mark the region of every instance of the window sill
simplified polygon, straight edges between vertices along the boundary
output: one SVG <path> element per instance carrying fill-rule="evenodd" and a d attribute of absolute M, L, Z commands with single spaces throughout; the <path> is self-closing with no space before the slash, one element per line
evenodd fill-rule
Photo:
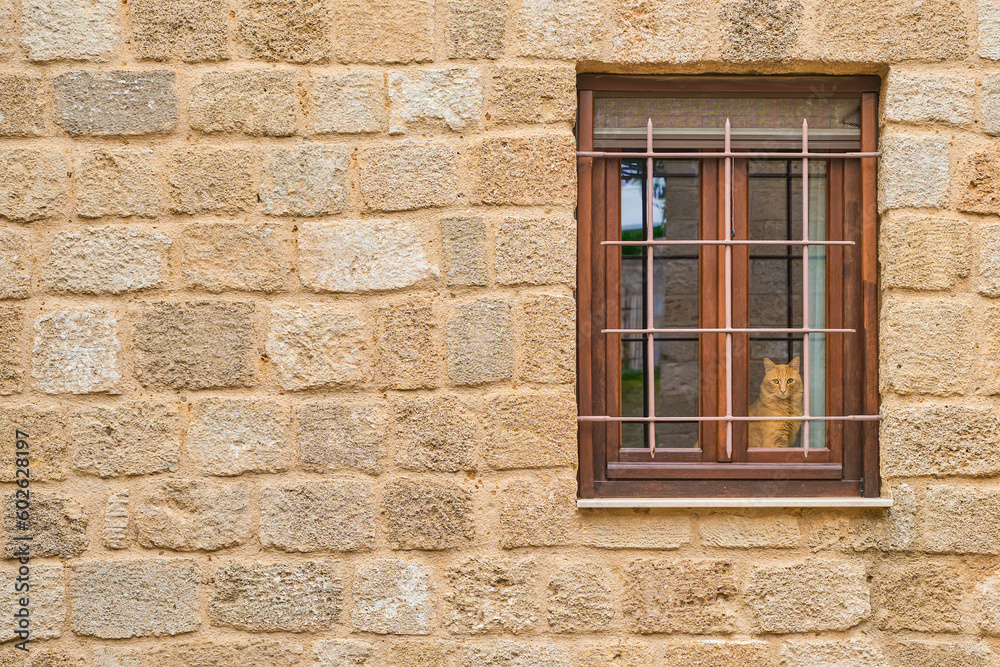
<path fill-rule="evenodd" d="M 760 498 L 728 498 L 720 497 L 714 498 L 607 498 L 577 499 L 577 508 L 887 508 L 893 505 L 892 497 L 872 498 L 840 497 Z"/>

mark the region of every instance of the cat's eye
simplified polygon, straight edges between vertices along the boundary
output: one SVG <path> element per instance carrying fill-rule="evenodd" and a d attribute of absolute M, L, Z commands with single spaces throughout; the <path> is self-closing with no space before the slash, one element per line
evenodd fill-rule
<path fill-rule="evenodd" d="M 772 383 L 777 384 L 779 383 L 779 380 L 775 379 L 772 379 Z"/>
<path fill-rule="evenodd" d="M 787 380 L 787 384 L 791 384 L 794 383 L 794 379 L 791 379 L 791 378 Z"/>

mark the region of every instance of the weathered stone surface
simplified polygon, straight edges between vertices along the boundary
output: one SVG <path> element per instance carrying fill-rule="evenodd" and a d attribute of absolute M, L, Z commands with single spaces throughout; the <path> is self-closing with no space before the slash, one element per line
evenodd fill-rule
<path fill-rule="evenodd" d="M 653 651 L 647 642 L 628 639 L 619 639 L 608 643 L 575 645 L 573 667 L 604 667 L 611 664 L 617 667 L 644 667 L 654 663 Z"/>
<path fill-rule="evenodd" d="M 128 548 L 131 544 L 135 531 L 128 505 L 129 499 L 129 490 L 125 489 L 109 496 L 104 516 L 104 523 L 102 531 L 102 542 L 106 548 L 116 550 Z"/>
<path fill-rule="evenodd" d="M 510 642 L 499 642 L 493 645 L 479 646 L 468 645 L 463 648 L 462 667 L 569 667 L 570 661 L 566 649 L 548 644 L 517 644 Z"/>
<path fill-rule="evenodd" d="M 286 631 L 293 632 L 307 632 L 329 628 L 338 621 L 343 605 L 343 583 L 332 564 L 320 561 L 307 561 L 289 565 L 254 563 L 247 565 L 232 562 L 214 572 L 215 590 L 209 601 L 209 616 L 213 626 L 226 626 L 252 632 Z"/>
<path fill-rule="evenodd" d="M 975 282 L 977 291 L 984 296 L 995 298 L 1000 297 L 1000 225 L 986 225 L 980 228 L 976 275 Z"/>
<path fill-rule="evenodd" d="M 572 389 L 555 390 L 524 390 L 514 393 L 494 394 L 487 399 L 486 415 L 487 441 L 489 445 L 483 450 L 487 463 L 495 469 L 534 468 L 572 465 L 575 461 L 576 421 L 577 412 L 575 398 Z"/>
<path fill-rule="evenodd" d="M 927 76 L 894 70 L 888 76 L 885 104 L 885 116 L 887 120 L 896 122 L 927 123 L 942 122 L 960 125 L 972 123 L 976 92 L 975 81 L 971 78 L 959 76 Z"/>
<path fill-rule="evenodd" d="M 46 87 L 42 79 L 36 76 L 12 74 L 0 75 L 0 108 L 5 109 L 0 116 L 0 136 L 16 136 L 20 137 L 39 136 L 45 131 L 44 111 Z"/>
<path fill-rule="evenodd" d="M 358 154 L 360 192 L 366 208 L 376 211 L 397 211 L 444 206 L 453 203 L 458 195 L 459 183 L 457 172 L 455 151 L 445 143 L 438 141 L 407 140 L 399 143 L 382 144 L 361 149 Z"/>
<path fill-rule="evenodd" d="M 53 240 L 49 257 L 42 276 L 42 283 L 54 292 L 92 294 L 119 294 L 164 286 L 168 278 L 167 253 L 173 241 L 163 232 L 132 227 L 86 228 L 82 231 L 65 231 L 57 233 Z"/>
<path fill-rule="evenodd" d="M 175 74 L 171 71 L 129 71 L 117 70 L 104 72 L 69 72 L 55 77 L 53 84 L 54 98 L 54 120 L 71 135 L 134 135 L 172 131 L 177 124 L 178 102 L 174 86 Z"/>
<path fill-rule="evenodd" d="M 717 32 L 717 12 L 716 5 L 693 0 L 679 0 L 666 5 L 651 6 L 646 0 L 619 0 L 614 6 L 613 18 L 614 30 L 612 37 L 612 59 L 617 62 L 630 63 L 685 63 L 717 57 L 718 51 L 715 45 L 720 42 Z"/>
<path fill-rule="evenodd" d="M 3 558 L 16 558 L 22 543 L 11 538 L 18 536 L 31 538 L 30 553 L 32 557 L 55 557 L 68 558 L 79 555 L 85 551 L 89 543 L 86 533 L 88 518 L 77 500 L 63 493 L 47 494 L 32 490 L 28 499 L 29 505 L 27 509 L 17 507 L 16 503 L 24 498 L 15 491 L 4 497 L 3 529 L 7 537 L 3 544 Z M 27 513 L 28 519 L 19 516 L 19 510 Z"/>
<path fill-rule="evenodd" d="M 62 154 L 48 149 L 11 149 L 0 151 L 0 216 L 14 222 L 30 222 L 47 218 L 58 212 L 65 200 L 67 168 Z"/>
<path fill-rule="evenodd" d="M 1000 306 L 990 304 L 987 308 L 983 308 L 976 326 L 981 342 L 979 346 L 979 359 L 976 364 L 975 390 L 979 393 L 994 395 L 1000 394 Z"/>
<path fill-rule="evenodd" d="M 723 4 L 720 11 L 724 59 L 739 62 L 771 61 L 788 59 L 796 53 L 803 20 L 803 4 L 797 0 L 774 0 L 767 2 L 756 0 L 735 0 Z"/>
<path fill-rule="evenodd" d="M 271 292 L 280 291 L 292 269 L 290 242 L 287 232 L 277 223 L 248 224 L 234 223 L 195 223 L 185 227 L 180 239 L 184 280 L 188 287 L 217 293 L 229 290 Z"/>
<path fill-rule="evenodd" d="M 483 439 L 479 417 L 454 395 L 428 395 L 401 398 L 394 402 L 394 420 L 395 464 L 403 469 L 453 472 L 476 469 L 475 454 L 478 443 Z"/>
<path fill-rule="evenodd" d="M 179 462 L 179 435 L 177 431 L 177 407 L 157 402 L 141 402 L 112 407 L 93 407 L 76 411 L 71 415 L 69 433 L 74 449 L 73 465 L 75 469 L 104 477 L 146 474 L 176 470 Z"/>
<path fill-rule="evenodd" d="M 395 63 L 424 62 L 432 59 L 434 40 L 433 30 L 434 0 L 401 0 L 390 5 L 374 0 L 335 0 L 335 11 L 337 40 L 336 55 L 341 62 Z"/>
<path fill-rule="evenodd" d="M 386 662 L 394 667 L 450 667 L 455 664 L 454 657 L 459 651 L 461 645 L 456 642 L 436 640 L 427 640 L 419 639 L 413 636 L 407 636 L 383 649 Z"/>
<path fill-rule="evenodd" d="M 1000 213 L 1000 164 L 993 149 L 972 152 L 964 157 L 960 163 L 954 182 L 957 197 L 957 206 L 960 210 L 994 215 Z"/>
<path fill-rule="evenodd" d="M 28 593 L 30 620 L 30 641 L 61 637 L 67 614 L 65 599 L 64 568 L 60 565 L 40 565 L 32 564 L 30 568 L 30 589 Z M 0 568 L 0 612 L 4 615 L 5 621 L 0 627 L 0 642 L 21 641 L 14 633 L 14 623 L 10 620 L 20 608 L 19 599 L 25 597 L 25 592 L 15 591 L 16 578 L 18 574 L 18 564 Z M 5 647 L 7 651 L 14 652 L 13 647 Z"/>
<path fill-rule="evenodd" d="M 110 646 L 98 646 L 94 648 L 94 667 L 142 667 L 144 651 L 132 648 L 123 648 L 114 645 Z"/>
<path fill-rule="evenodd" d="M 362 133 L 379 132 L 386 128 L 388 103 L 384 76 L 377 72 L 356 71 L 344 74 L 323 76 L 315 78 L 311 97 L 313 130 L 317 134 L 336 133 Z"/>
<path fill-rule="evenodd" d="M 130 14 L 132 29 L 131 47 L 137 58 L 147 60 L 166 60 L 175 58 L 188 62 L 208 60 L 220 60 L 228 58 L 226 17 L 227 3 L 223 0 L 174 0 L 167 2 L 156 0 L 133 0 L 130 4 Z"/>
<path fill-rule="evenodd" d="M 66 420 L 63 412 L 55 408 L 30 405 L 17 405 L 10 403 L 0 408 L 0 432 L 14 436 L 16 429 L 28 433 L 31 480 L 39 482 L 65 479 L 69 465 L 67 451 L 69 438 L 64 429 Z M 16 469 L 17 448 L 15 444 L 0 451 L 0 482 L 13 482 L 17 480 Z"/>
<path fill-rule="evenodd" d="M 970 269 L 970 249 L 972 245 L 969 225 L 963 220 L 938 217 L 930 218 L 920 216 L 902 215 L 884 219 L 880 228 L 879 249 L 884 283 L 886 287 L 925 290 L 941 290 L 951 288 L 958 279 L 968 277 Z"/>
<path fill-rule="evenodd" d="M 517 18 L 516 47 L 517 55 L 550 59 L 579 60 L 593 59 L 599 52 L 606 33 L 603 6 L 598 0 L 524 0 L 520 5 Z"/>
<path fill-rule="evenodd" d="M 598 632 L 606 630 L 615 617 L 615 607 L 611 592 L 604 584 L 609 579 L 603 569 L 593 563 L 568 566 L 556 572 L 548 584 L 548 594 L 547 615 L 549 628 L 557 633 Z"/>
<path fill-rule="evenodd" d="M 366 566 L 359 567 L 355 574 L 353 590 L 352 628 L 356 631 L 401 635 L 428 635 L 433 628 L 434 593 L 430 578 L 431 573 L 428 567 L 414 563 L 383 559 Z"/>
<path fill-rule="evenodd" d="M 476 385 L 508 379 L 512 376 L 513 354 L 513 326 L 510 303 L 501 300 L 482 298 L 468 303 L 456 305 L 447 322 L 446 331 L 447 365 L 448 374 L 453 383 L 459 385 Z"/>
<path fill-rule="evenodd" d="M 743 667 L 773 667 L 774 663 L 772 659 L 770 646 L 764 641 L 737 641 L 699 640 L 697 641 L 676 642 L 668 644 L 664 647 L 663 660 L 669 665 L 698 665 L 698 667 L 730 667 L 736 665 Z"/>
<path fill-rule="evenodd" d="M 449 49 L 449 58 L 496 59 L 503 53 L 506 16 L 506 3 L 496 0 L 450 0 L 447 5 L 446 32 L 445 39 Z"/>
<path fill-rule="evenodd" d="M 388 430 L 388 417 L 385 407 L 379 403 L 359 403 L 339 401 L 303 404 L 297 411 L 297 438 L 300 457 L 306 469 L 315 472 L 327 472 L 346 469 L 354 469 L 376 476 L 381 470 Z"/>
<path fill-rule="evenodd" d="M 74 0 L 24 0 L 21 4 L 20 22 L 22 33 L 22 43 L 27 53 L 28 59 L 33 61 L 74 60 L 107 61 L 112 55 L 118 35 L 118 3 L 114 0 L 96 0 L 91 3 L 82 4 Z"/>
<path fill-rule="evenodd" d="M 22 391 L 25 372 L 24 354 L 25 350 L 22 340 L 22 333 L 25 321 L 23 309 L 18 306 L 0 305 L 0 395 L 7 395 Z"/>
<path fill-rule="evenodd" d="M 368 320 L 351 307 L 308 304 L 302 307 L 287 305 L 275 307 L 272 312 L 266 348 L 281 386 L 287 390 L 302 390 L 312 388 L 359 385 L 370 379 L 372 373 L 370 355 L 372 344 Z"/>
<path fill-rule="evenodd" d="M 961 395 L 967 391 L 968 381 L 973 374 L 973 337 L 971 309 L 967 304 L 945 300 L 924 301 L 893 299 L 883 306 L 880 342 L 880 381 L 884 387 L 901 394 Z M 951 370 L 946 376 L 939 373 L 944 364 Z"/>
<path fill-rule="evenodd" d="M 367 219 L 330 222 L 302 222 L 298 237 L 300 279 L 304 285 L 318 291 L 345 292 L 358 292 L 396 289 L 422 283 L 439 275 L 439 270 L 433 255 L 431 238 L 421 225 L 410 221 L 393 219 Z"/>
<path fill-rule="evenodd" d="M 119 393 L 121 386 L 120 362 L 121 346 L 117 338 L 118 326 L 116 315 L 100 307 L 95 306 L 82 310 L 62 310 L 43 315 L 35 321 L 32 372 L 38 390 L 48 394 L 71 393 Z"/>
<path fill-rule="evenodd" d="M 375 496 L 369 484 L 349 480 L 304 482 L 294 485 L 274 485 L 261 489 L 260 541 L 263 546 L 269 546 L 292 552 L 330 551 L 356 551 L 370 548 L 374 540 Z"/>
<path fill-rule="evenodd" d="M 195 130 L 206 133 L 230 132 L 258 136 L 288 136 L 295 133 L 296 125 L 297 95 L 291 73 L 287 71 L 267 70 L 247 70 L 228 72 L 210 72 L 203 75 L 198 83 L 192 88 L 189 106 L 189 124 Z"/>
<path fill-rule="evenodd" d="M 575 284 L 576 276 L 575 238 L 576 222 L 568 215 L 552 215 L 544 218 L 507 218 L 498 223 L 495 232 L 497 281 L 504 285 L 527 284 Z"/>
<path fill-rule="evenodd" d="M 919 495 L 916 522 L 918 537 L 915 546 L 922 550 L 937 553 L 967 553 L 1000 554 L 1000 526 L 996 521 L 1000 508 L 1000 499 L 995 490 L 988 488 L 972 488 L 961 485 L 948 486 L 935 484 Z"/>
<path fill-rule="evenodd" d="M 781 645 L 779 652 L 782 667 L 838 667 L 850 665 L 850 667 L 890 667 L 882 651 L 875 645 L 866 639 L 850 639 L 838 641 L 807 642 L 803 641 L 787 642 Z"/>
<path fill-rule="evenodd" d="M 773 632 L 777 633 L 844 630 L 854 626 L 870 616 L 872 610 L 863 564 L 851 561 L 807 561 L 792 565 L 765 565 L 753 567 L 749 575 L 746 596 L 755 630 L 759 632 Z"/>
<path fill-rule="evenodd" d="M 735 599 L 737 592 L 736 577 L 732 563 L 727 561 L 695 561 L 691 560 L 639 559 L 627 564 L 625 570 L 624 614 L 631 631 L 643 634 L 666 632 L 680 632 L 692 634 L 730 633 L 735 631 Z"/>
<path fill-rule="evenodd" d="M 138 505 L 136 522 L 139 544 L 145 547 L 165 548 L 180 551 L 205 550 L 209 551 L 231 547 L 246 542 L 252 535 L 250 484 L 244 482 L 225 485 L 192 479 L 161 481 L 151 486 L 143 495 Z"/>
<path fill-rule="evenodd" d="M 20 230 L 9 228 L 0 228 L 0 299 L 23 299 L 28 297 L 31 284 L 29 266 L 31 259 L 31 241 L 27 233 Z"/>
<path fill-rule="evenodd" d="M 325 4 L 319 0 L 243 0 L 238 16 L 237 38 L 251 57 L 297 63 L 322 62 L 328 58 L 330 50 L 331 21 Z"/>
<path fill-rule="evenodd" d="M 194 414 L 187 433 L 186 452 L 200 472 L 212 475 L 237 475 L 247 472 L 276 472 L 288 469 L 293 455 L 289 436 L 290 420 L 289 410 L 274 402 L 257 399 L 231 399 L 213 398 L 197 402 L 194 406 Z"/>
<path fill-rule="evenodd" d="M 800 538 L 798 522 L 795 517 L 783 513 L 751 512 L 743 512 L 739 514 L 727 513 L 718 513 L 702 517 L 698 523 L 703 545 L 714 547 L 735 548 L 789 548 L 797 546 Z"/>
<path fill-rule="evenodd" d="M 159 213 L 161 200 L 160 177 L 154 162 L 154 152 L 149 149 L 118 148 L 114 149 L 98 149 L 85 154 L 77 161 L 76 194 L 77 213 L 82 217 L 93 218 L 104 216 L 130 216 L 153 217 Z"/>
<path fill-rule="evenodd" d="M 494 71 L 488 111 L 493 122 L 500 124 L 570 122 L 574 120 L 576 108 L 576 72 L 570 67 L 541 67 L 507 66 L 498 68 Z"/>
<path fill-rule="evenodd" d="M 533 546 L 565 546 L 575 537 L 576 499 L 576 480 L 551 476 L 537 476 L 529 479 L 517 479 L 504 483 L 497 491 L 498 506 L 496 530 L 501 548 L 506 549 Z"/>
<path fill-rule="evenodd" d="M 388 74 L 388 93 L 392 105 L 389 132 L 394 133 L 403 133 L 409 124 L 427 124 L 434 126 L 443 124 L 453 131 L 474 130 L 481 127 L 483 98 L 481 77 L 479 68 L 452 68 L 444 70 L 428 70 L 416 72 L 411 76 L 398 72 Z"/>
<path fill-rule="evenodd" d="M 881 629 L 890 631 L 911 630 L 922 632 L 956 632 L 960 630 L 963 588 L 961 580 L 950 563 L 896 557 L 877 563 L 872 573 L 872 603 L 875 610 L 875 619 Z"/>
<path fill-rule="evenodd" d="M 349 167 L 349 154 L 346 149 L 315 145 L 302 145 L 295 148 L 275 151 L 265 159 L 259 198 L 263 202 L 265 214 L 276 215 L 316 216 L 337 213 L 343 209 L 347 194 L 346 173 Z"/>
<path fill-rule="evenodd" d="M 107 639 L 171 635 L 197 630 L 201 624 L 198 615 L 201 572 L 196 561 L 184 559 L 151 559 L 143 560 L 81 562 L 73 565 L 70 585 L 72 630 L 76 633 Z"/>
<path fill-rule="evenodd" d="M 881 146 L 883 153 L 879 166 L 879 206 L 881 210 L 904 207 L 943 207 L 947 205 L 949 177 L 949 160 L 947 152 L 948 141 L 945 137 L 929 136 L 913 136 L 898 134 L 890 134 L 882 137 Z"/>
<path fill-rule="evenodd" d="M 571 205 L 575 200 L 575 141 L 573 135 L 566 133 L 494 138 L 484 140 L 473 147 L 472 151 L 477 170 L 478 185 L 476 196 L 483 204 L 515 205 Z"/>
<path fill-rule="evenodd" d="M 438 550 L 465 546 L 475 537 L 475 530 L 472 512 L 472 494 L 466 489 L 455 484 L 404 478 L 391 483 L 383 489 L 380 510 L 383 528 L 390 548 L 407 550 L 412 549 Z"/>
<path fill-rule="evenodd" d="M 270 640 L 242 640 L 227 643 L 205 642 L 166 645 L 154 647 L 152 652 L 148 653 L 148 667 L 304 667 L 307 663 L 302 646 L 297 644 Z"/>
<path fill-rule="evenodd" d="M 893 551 L 905 550 L 914 542 L 917 530 L 916 526 L 917 498 L 913 488 L 906 484 L 898 484 L 893 487 L 894 506 L 882 515 L 882 512 L 865 514 L 851 521 L 850 538 L 852 548 L 858 551 L 874 549 Z"/>
<path fill-rule="evenodd" d="M 883 477 L 894 477 L 958 475 L 979 476 L 1000 474 L 1000 454 L 995 448 L 996 435 L 1000 430 L 1000 422 L 989 408 L 956 406 L 883 406 L 884 421 L 881 426 L 881 466 Z"/>
<path fill-rule="evenodd" d="M 169 205 L 172 212 L 191 214 L 215 212 L 231 214 L 251 209 L 257 201 L 254 168 L 254 155 L 252 151 L 243 149 L 217 149 L 185 148 L 174 152 L 169 159 Z"/>
<path fill-rule="evenodd" d="M 517 634 L 530 630 L 538 619 L 540 613 L 533 594 L 535 563 L 531 560 L 516 561 L 488 559 L 474 557 L 466 560 L 448 570 L 448 581 L 452 591 L 444 597 L 449 606 L 446 616 L 447 627 L 452 633 L 467 634 L 485 634 L 499 631 Z"/>
<path fill-rule="evenodd" d="M 907 667 L 913 665 L 934 665 L 942 667 L 984 667 L 996 665 L 998 660 L 997 654 L 982 642 L 970 641 L 943 641 L 908 640 L 887 643 L 886 649 L 891 667 Z"/>
<path fill-rule="evenodd" d="M 376 341 L 375 380 L 379 387 L 400 390 L 430 388 L 440 386 L 443 374 L 443 347 L 432 301 L 423 297 L 409 297 L 391 301 L 380 306 L 377 312 L 375 337 Z"/>
<path fill-rule="evenodd" d="M 572 297 L 549 295 L 530 295 L 525 297 L 517 311 L 517 332 L 522 351 L 519 376 L 522 381 L 544 383 L 571 383 L 575 377 L 576 347 L 576 303 Z"/>
<path fill-rule="evenodd" d="M 449 285 L 485 286 L 488 280 L 486 223 L 479 217 L 444 218 L 441 223 L 443 240 L 443 260 Z"/>
<path fill-rule="evenodd" d="M 994 0 L 981 0 L 978 4 L 978 33 L 979 57 L 992 60 L 1000 60 L 1000 5 Z"/>
<path fill-rule="evenodd" d="M 688 512 L 676 512 L 668 510 L 630 509 L 611 510 L 603 509 L 599 511 L 578 511 L 579 526 L 572 536 L 582 545 L 610 549 L 655 549 L 660 551 L 679 548 L 691 542 L 691 520 Z M 564 497 L 564 504 L 575 505 L 575 487 L 559 491 Z"/>
<path fill-rule="evenodd" d="M 374 664 L 375 654 L 375 648 L 371 643 L 355 640 L 333 639 L 319 641 L 313 644 L 313 660 L 311 664 L 315 667 L 336 667 L 349 666 L 366 667 Z"/>
<path fill-rule="evenodd" d="M 1000 574 L 996 573 L 976 584 L 973 600 L 978 626 L 983 633 L 995 636 L 1000 634 Z"/>

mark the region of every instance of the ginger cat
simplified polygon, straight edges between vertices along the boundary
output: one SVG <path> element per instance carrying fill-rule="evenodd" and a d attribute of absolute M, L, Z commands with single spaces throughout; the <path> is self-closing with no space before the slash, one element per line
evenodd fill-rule
<path fill-rule="evenodd" d="M 749 409 L 750 416 L 803 416 L 803 392 L 799 357 L 795 357 L 788 364 L 780 365 L 767 358 L 763 360 L 765 371 L 758 399 Z M 791 447 L 802 426 L 800 421 L 749 421 L 749 448 Z"/>

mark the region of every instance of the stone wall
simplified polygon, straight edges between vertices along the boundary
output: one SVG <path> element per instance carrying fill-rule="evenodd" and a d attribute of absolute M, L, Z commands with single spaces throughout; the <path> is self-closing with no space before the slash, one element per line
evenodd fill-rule
<path fill-rule="evenodd" d="M 989 665 L 1000 662 L 1000 462 L 996 395 L 1000 394 L 1000 156 L 1000 3 L 993 0 L 676 0 L 0 0 L 0 455 L 4 500 L 0 665 L 147 667 L 205 665 L 587 667 L 602 665 L 822 666 Z M 881 166 L 883 474 L 896 502 L 892 510 L 576 510 L 574 377 L 575 77 L 577 72 L 875 73 L 885 75 Z M 14 428 L 30 433 L 33 525 L 31 658 L 13 649 Z"/>

